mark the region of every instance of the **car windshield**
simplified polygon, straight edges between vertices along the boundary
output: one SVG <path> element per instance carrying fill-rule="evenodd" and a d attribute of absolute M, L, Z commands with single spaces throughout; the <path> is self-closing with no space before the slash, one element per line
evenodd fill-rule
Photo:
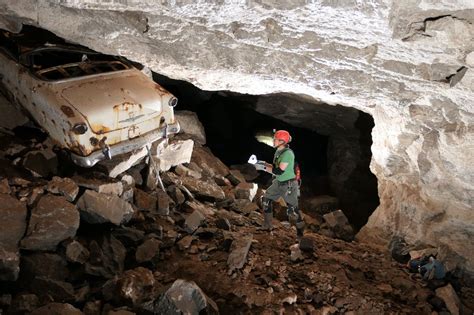
<path fill-rule="evenodd" d="M 124 64 L 119 61 L 98 61 L 92 62 L 88 61 L 86 62 L 74 63 L 52 67 L 35 71 L 35 74 L 39 77 L 44 80 L 59 80 L 97 74 L 110 72 L 124 70 L 129 68 Z"/>

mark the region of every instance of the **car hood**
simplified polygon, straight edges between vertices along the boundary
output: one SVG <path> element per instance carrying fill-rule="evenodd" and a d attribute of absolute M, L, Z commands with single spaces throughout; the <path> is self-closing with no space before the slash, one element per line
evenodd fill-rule
<path fill-rule="evenodd" d="M 142 122 L 153 118 L 161 113 L 163 104 L 167 104 L 168 100 L 172 95 L 151 80 L 138 70 L 129 71 L 100 75 L 92 78 L 77 80 L 68 84 L 61 91 L 61 96 L 86 118 L 92 131 L 98 134 L 103 134 L 115 130 L 131 127 Z"/>

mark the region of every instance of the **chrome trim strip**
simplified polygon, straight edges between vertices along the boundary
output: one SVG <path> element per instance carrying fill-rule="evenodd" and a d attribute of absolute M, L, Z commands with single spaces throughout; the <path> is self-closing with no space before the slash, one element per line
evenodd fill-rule
<path fill-rule="evenodd" d="M 130 152 L 143 147 L 148 144 L 150 144 L 170 134 L 176 134 L 180 131 L 180 127 L 179 122 L 175 122 L 177 123 L 167 125 L 167 126 L 161 128 L 147 133 L 130 140 L 124 141 L 110 147 L 110 153 L 112 157 L 122 154 Z M 90 168 L 102 160 L 106 159 L 105 155 L 99 150 L 94 152 L 88 156 L 84 157 L 71 152 L 71 157 L 74 163 L 82 167 Z"/>

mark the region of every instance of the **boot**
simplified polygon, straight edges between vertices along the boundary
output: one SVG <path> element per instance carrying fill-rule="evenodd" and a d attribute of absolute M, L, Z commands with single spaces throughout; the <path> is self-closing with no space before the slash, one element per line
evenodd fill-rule
<path fill-rule="evenodd" d="M 298 241 L 299 239 L 300 241 L 304 234 L 305 223 L 304 221 L 300 221 L 296 223 L 297 237 Z"/>
<path fill-rule="evenodd" d="M 271 232 L 273 227 L 272 224 L 273 215 L 272 208 L 273 210 L 272 200 L 264 197 L 263 198 L 262 202 L 264 214 L 264 222 L 261 228 L 259 229 Z"/>
<path fill-rule="evenodd" d="M 263 230 L 272 231 L 273 227 L 272 225 L 273 213 L 271 212 L 267 213 L 266 211 L 264 214 L 264 222 L 262 228 Z"/>

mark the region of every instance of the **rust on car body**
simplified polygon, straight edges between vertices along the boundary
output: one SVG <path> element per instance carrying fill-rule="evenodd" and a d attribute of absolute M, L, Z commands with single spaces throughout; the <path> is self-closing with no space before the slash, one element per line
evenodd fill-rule
<path fill-rule="evenodd" d="M 61 109 L 64 114 L 68 117 L 71 118 L 75 116 L 74 111 L 68 106 L 63 105 L 62 107 L 61 105 Z"/>

